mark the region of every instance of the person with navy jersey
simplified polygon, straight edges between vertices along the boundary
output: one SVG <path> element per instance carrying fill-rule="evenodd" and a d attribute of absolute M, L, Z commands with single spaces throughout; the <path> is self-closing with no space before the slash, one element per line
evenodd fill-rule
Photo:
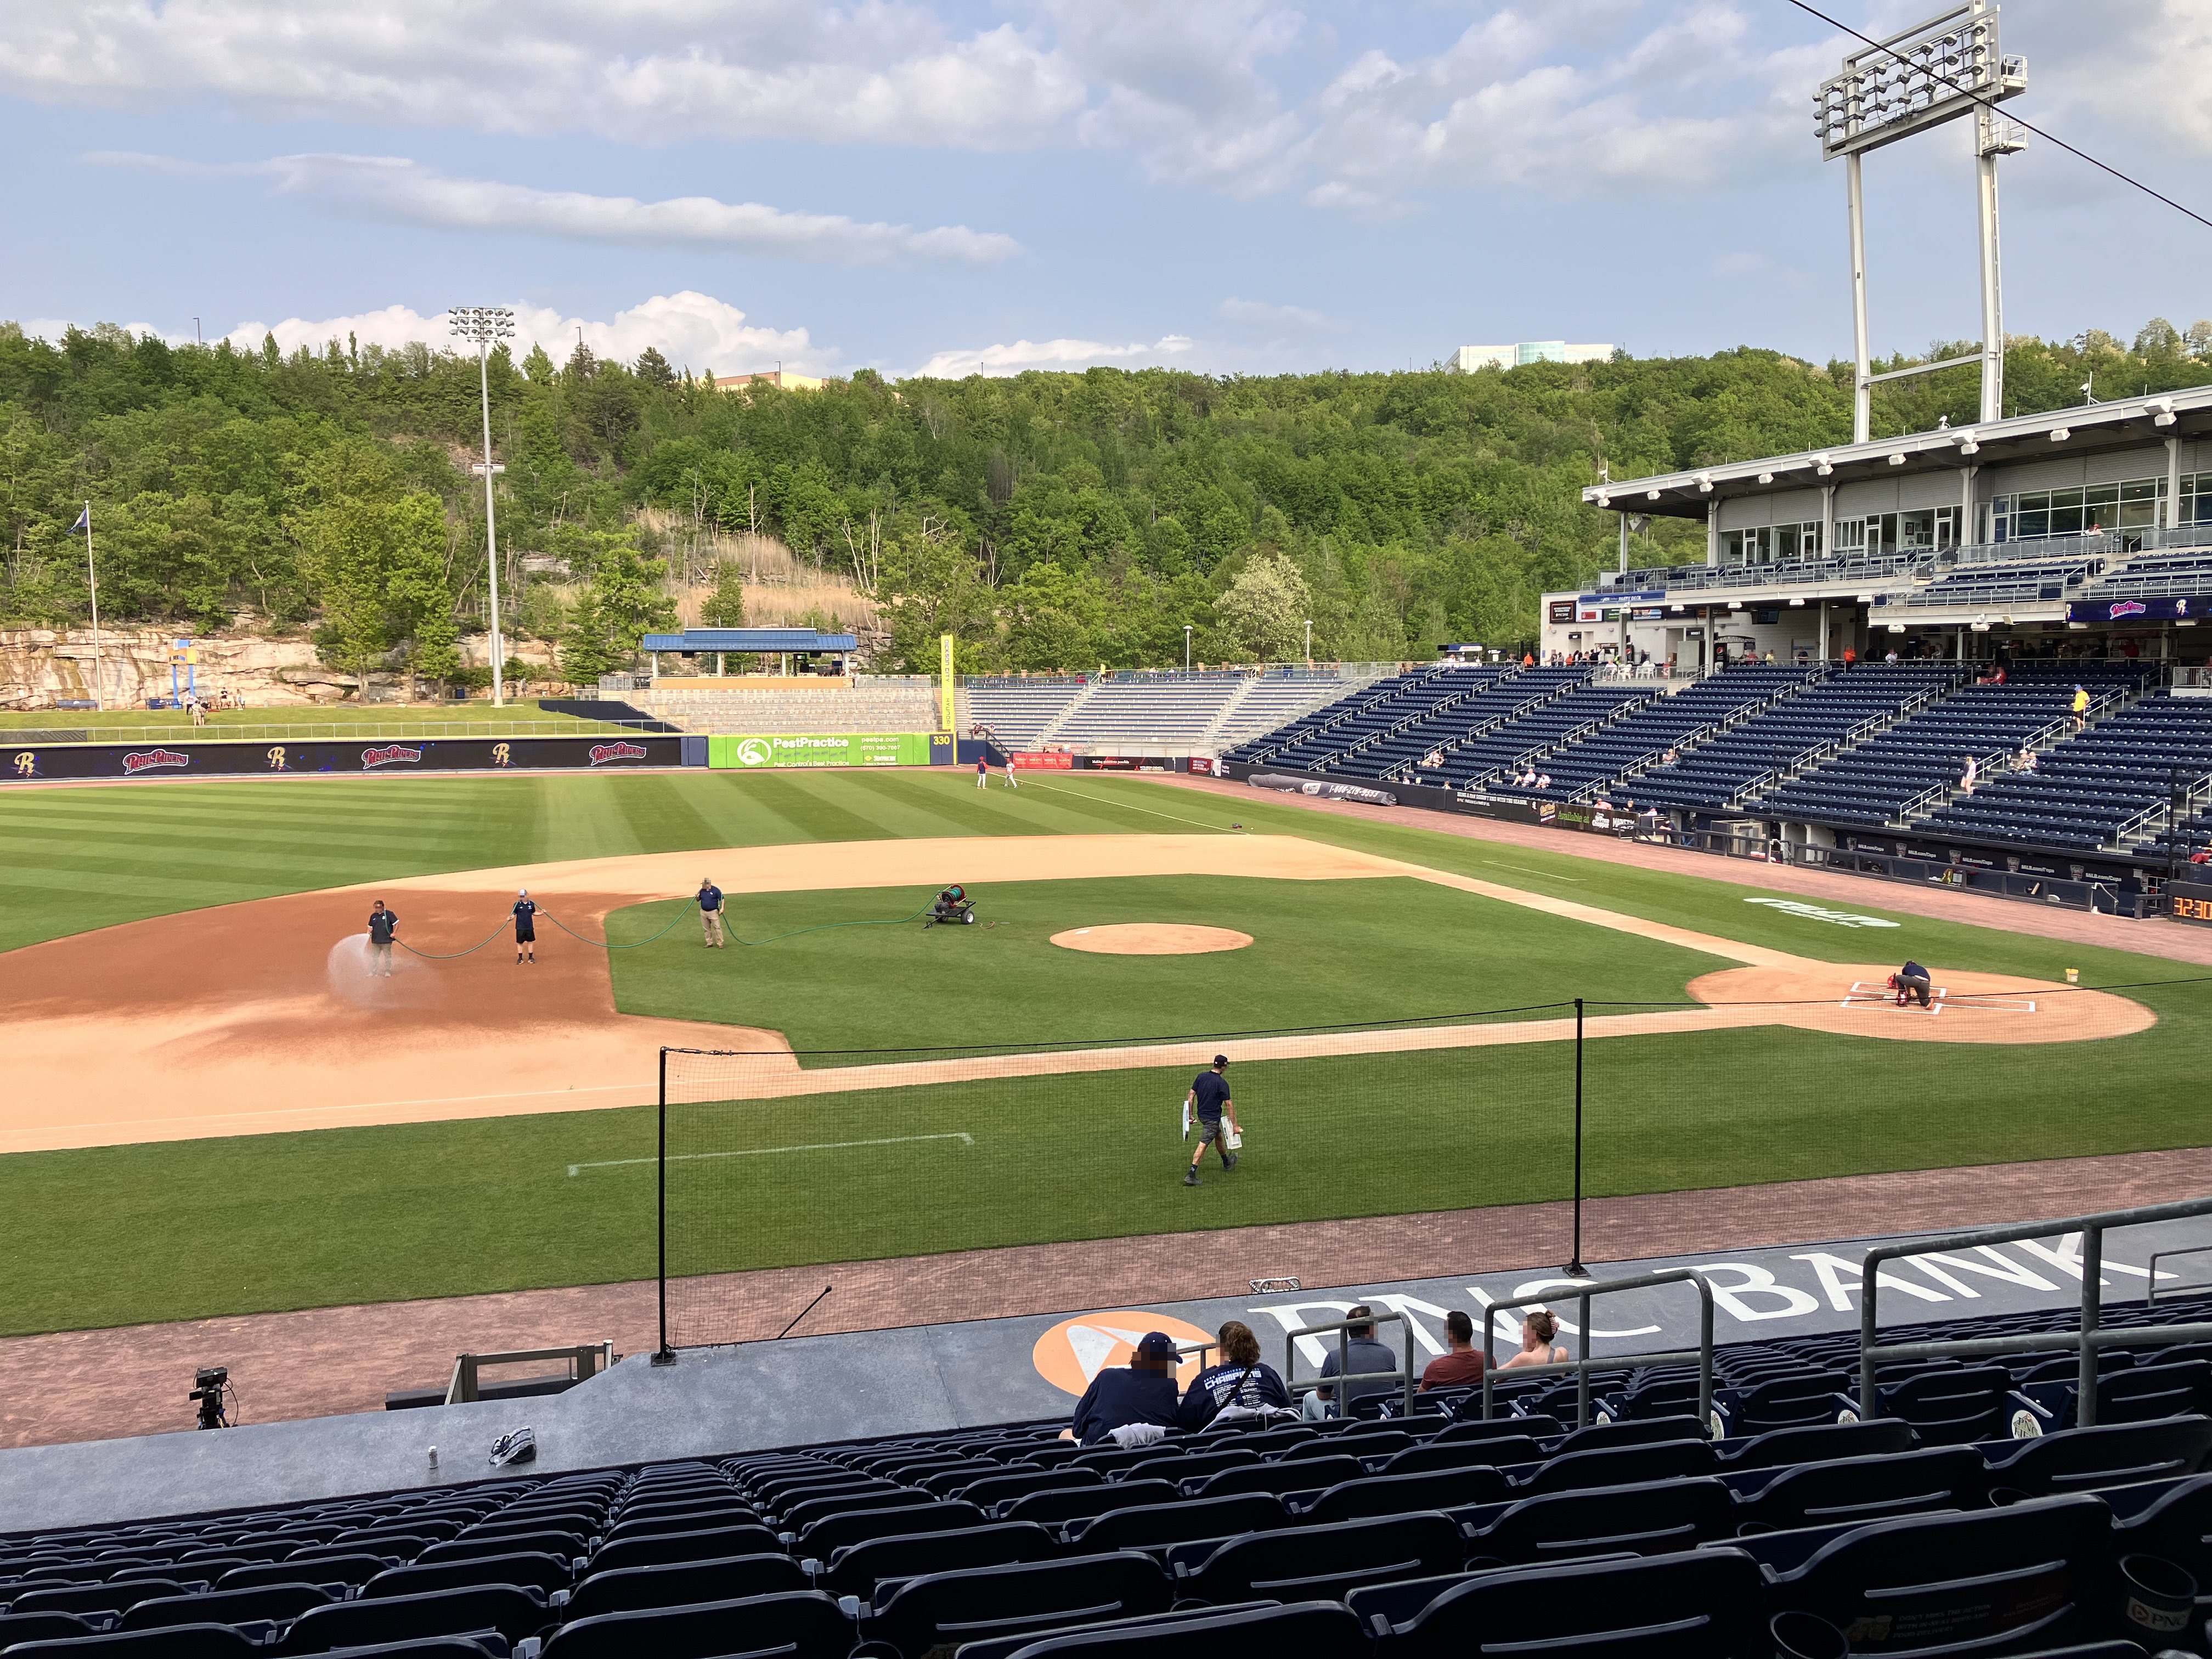
<path fill-rule="evenodd" d="M 534 966 L 534 919 L 538 908 L 534 901 L 531 899 L 526 888 L 519 890 L 518 899 L 512 908 L 514 924 L 517 952 L 516 965 L 522 965 L 526 959 Z"/>
<path fill-rule="evenodd" d="M 388 909 L 380 898 L 374 902 L 368 925 L 371 958 L 370 976 L 391 976 L 392 951 L 398 918 L 395 911 Z"/>
<path fill-rule="evenodd" d="M 1176 1376 L 1177 1364 L 1174 1342 L 1164 1333 L 1148 1332 L 1138 1344 L 1127 1366 L 1104 1368 L 1097 1373 L 1074 1412 L 1068 1437 L 1089 1446 L 1103 1440 L 1116 1429 L 1137 1424 L 1151 1424 L 1164 1429 L 1175 1426 L 1179 1406 Z"/>
<path fill-rule="evenodd" d="M 708 878 L 702 878 L 697 895 L 697 901 L 701 915 L 704 945 L 708 948 L 725 948 L 722 912 L 723 896 L 721 890 Z"/>
<path fill-rule="evenodd" d="M 1279 1372 L 1262 1360 L 1258 1340 L 1249 1326 L 1233 1320 L 1220 1327 L 1218 1337 L 1220 1362 L 1200 1371 L 1187 1389 L 1177 1414 L 1177 1425 L 1188 1432 L 1206 1428 L 1222 1411 L 1234 1407 L 1247 1411 L 1291 1409 L 1292 1401 Z"/>
<path fill-rule="evenodd" d="M 1224 1073 L 1229 1057 L 1218 1054 L 1210 1070 L 1200 1073 L 1194 1080 L 1185 1103 L 1186 1109 L 1194 1114 L 1200 1137 L 1183 1182 L 1193 1187 L 1201 1184 L 1197 1170 L 1209 1144 L 1218 1148 L 1224 1170 L 1235 1169 L 1238 1155 L 1229 1148 L 1224 1121 L 1225 1113 L 1228 1127 L 1240 1131 Z"/>
<path fill-rule="evenodd" d="M 1916 1000 L 1921 1007 L 1931 1006 L 1932 977 L 1924 967 L 1914 961 L 1906 961 L 1890 982 L 1897 993 L 1897 1005 L 1901 1007 Z"/>

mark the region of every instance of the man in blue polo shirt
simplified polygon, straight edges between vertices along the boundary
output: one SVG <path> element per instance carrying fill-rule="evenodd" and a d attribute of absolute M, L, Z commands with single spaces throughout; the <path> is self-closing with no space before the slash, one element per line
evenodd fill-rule
<path fill-rule="evenodd" d="M 521 965 L 526 961 L 534 966 L 534 920 L 538 908 L 536 902 L 530 898 L 526 888 L 519 890 L 518 899 L 512 908 L 514 926 L 517 952 L 516 963 Z"/>
<path fill-rule="evenodd" d="M 380 898 L 374 902 L 368 924 L 371 962 L 369 970 L 370 976 L 391 976 L 392 952 L 398 920 L 396 912 L 387 908 Z"/>
<path fill-rule="evenodd" d="M 1218 1054 L 1210 1070 L 1199 1074 L 1194 1080 L 1185 1103 L 1186 1109 L 1193 1112 L 1199 1133 L 1198 1143 L 1184 1179 L 1184 1185 L 1195 1187 L 1201 1184 L 1197 1170 L 1209 1144 L 1218 1147 L 1224 1170 L 1235 1169 L 1238 1155 L 1230 1149 L 1224 1121 L 1225 1114 L 1228 1127 L 1240 1131 L 1224 1073 L 1229 1057 Z"/>
<path fill-rule="evenodd" d="M 708 878 L 703 877 L 696 896 L 702 919 L 704 944 L 707 948 L 724 948 L 722 908 L 723 892 Z"/>

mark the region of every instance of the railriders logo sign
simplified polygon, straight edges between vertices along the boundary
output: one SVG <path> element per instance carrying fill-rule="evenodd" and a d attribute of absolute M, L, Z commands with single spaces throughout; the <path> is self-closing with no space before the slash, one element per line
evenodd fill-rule
<path fill-rule="evenodd" d="M 191 765 L 191 757 L 179 752 L 162 748 L 150 750 L 127 753 L 123 758 L 123 768 L 127 775 L 135 775 L 150 769 L 167 768 L 184 769 Z"/>
<path fill-rule="evenodd" d="M 394 763 L 421 763 L 423 750 L 395 744 L 378 748 L 364 749 L 362 757 L 363 769 L 371 769 Z"/>
<path fill-rule="evenodd" d="M 593 745 L 589 752 L 592 765 L 596 766 L 610 763 L 629 760 L 643 760 L 647 758 L 647 750 L 641 745 L 626 740 Z"/>

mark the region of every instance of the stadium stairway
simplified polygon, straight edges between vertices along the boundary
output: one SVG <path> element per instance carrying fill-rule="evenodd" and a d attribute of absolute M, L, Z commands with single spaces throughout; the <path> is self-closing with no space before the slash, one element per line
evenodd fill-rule
<path fill-rule="evenodd" d="M 1594 1371 L 1595 1421 L 1577 1430 L 1573 1380 L 1498 1375 L 1491 1418 L 1475 1389 L 1437 1390 L 1398 1417 L 1390 1395 L 1363 1397 L 1348 1419 L 1176 1433 L 1129 1449 L 1062 1441 L 1056 1420 L 451 1484 L 361 1497 L 0 1534 L 0 1650 L 13 1659 L 191 1659 L 377 1653 L 426 1659 L 711 1659 L 737 1654 L 870 1659 L 1138 1659 L 1267 1650 L 1290 1659 L 1409 1659 L 1563 1648 L 1598 1659 L 1768 1659 L 1778 1654 L 2139 1658 L 2152 1646 L 2203 1653 L 2212 1568 L 2212 1345 L 2185 1340 L 2107 1351 L 2095 1378 L 2099 1425 L 2076 1428 L 2075 1359 L 1927 1360 L 1883 1366 L 1870 1412 L 1846 1391 L 1858 1338 L 1844 1332 L 1729 1345 L 1717 1353 L 1713 1417 L 1695 1416 L 1695 1380 L 1674 1366 Z M 1891 1340 L 2015 1337 L 2068 1328 L 2071 1312 L 2042 1310 L 1891 1328 Z M 2106 1306 L 2107 1325 L 2154 1329 L 2212 1316 L 2212 1298 Z"/>
<path fill-rule="evenodd" d="M 1425 708 L 1497 677 L 1487 671 L 1430 667 L 1389 675 L 1340 697 L 1276 730 L 1233 747 L 1224 757 L 1297 769 L 1318 769 L 1323 761 L 1388 728 L 1413 708 Z M 1483 677 L 1464 682 L 1443 678 L 1445 674 Z"/>

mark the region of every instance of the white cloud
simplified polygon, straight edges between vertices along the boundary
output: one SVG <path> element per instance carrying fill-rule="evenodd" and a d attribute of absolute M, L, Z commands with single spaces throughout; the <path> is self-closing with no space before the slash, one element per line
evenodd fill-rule
<path fill-rule="evenodd" d="M 1190 351 L 1194 342 L 1188 336 L 1170 333 L 1151 343 L 1137 343 L 1119 345 L 1065 337 L 1035 343 L 1025 339 L 981 348 L 939 351 L 914 374 L 919 378 L 961 379 L 979 372 L 987 375 L 1012 375 L 1029 370 L 1066 370 L 1097 365 L 1153 366 Z"/>
<path fill-rule="evenodd" d="M 1268 303 L 1231 297 L 1223 300 L 1217 311 L 1227 321 L 1246 325 L 1313 328 L 1323 326 L 1329 320 L 1320 312 L 1304 307 Z"/>
<path fill-rule="evenodd" d="M 0 0 L 0 88 L 40 100 L 139 107 L 211 97 L 253 116 L 375 122 L 537 134 L 583 131 L 637 143 L 766 137 L 990 149 L 1031 144 L 1073 117 L 1085 100 L 1084 83 L 1053 52 L 1011 23 L 965 33 L 915 0 L 857 0 L 842 6 L 770 0 L 730 7 L 707 0 L 550 0 L 503 7 L 479 0 L 357 0 L 352 4 L 300 4 L 295 0 Z"/>
<path fill-rule="evenodd" d="M 185 173 L 241 173 L 270 178 L 277 192 L 413 223 L 461 229 L 526 232 L 592 241 L 714 244 L 761 255 L 862 264 L 906 258 L 985 263 L 1004 259 L 1019 250 L 1012 237 L 957 226 L 916 228 L 690 197 L 653 202 L 452 177 L 406 158 L 307 153 L 216 167 L 158 155 L 100 151 L 87 160 Z"/>
<path fill-rule="evenodd" d="M 649 346 L 658 349 L 673 365 L 700 374 L 727 374 L 769 368 L 779 358 L 788 369 L 821 374 L 838 356 L 814 346 L 805 328 L 782 331 L 750 325 L 744 311 L 706 295 L 689 290 L 653 298 L 604 320 L 568 316 L 551 307 L 516 304 L 514 354 L 519 360 L 533 345 L 542 345 L 556 362 L 564 361 L 581 333 L 584 342 L 598 357 L 631 362 Z M 327 342 L 354 337 L 361 343 L 393 349 L 420 341 L 437 350 L 453 343 L 444 313 L 421 313 L 406 305 L 395 304 L 374 312 L 313 320 L 295 317 L 273 324 L 255 320 L 241 323 L 227 336 L 240 349 L 258 350 L 265 335 L 272 335 L 287 355 L 301 345 L 319 352 Z"/>

